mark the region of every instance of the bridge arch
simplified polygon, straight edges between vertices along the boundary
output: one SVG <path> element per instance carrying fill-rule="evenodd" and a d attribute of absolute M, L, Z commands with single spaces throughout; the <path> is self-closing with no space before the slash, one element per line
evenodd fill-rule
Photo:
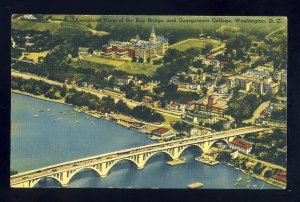
<path fill-rule="evenodd" d="M 192 145 L 188 145 L 183 148 L 178 154 L 179 159 L 180 157 L 184 151 L 188 150 L 187 149 L 192 147 L 199 148 L 201 152 L 204 152 L 204 147 L 203 149 L 200 145 L 196 144 L 190 144 Z"/>
<path fill-rule="evenodd" d="M 129 158 L 123 158 L 125 159 L 120 159 L 116 160 L 110 165 L 106 168 L 102 168 L 101 176 L 106 176 L 115 165 L 123 161 L 127 161 L 134 165 L 138 168 L 139 167 L 138 163 L 133 160 Z"/>
<path fill-rule="evenodd" d="M 215 144 L 218 143 L 224 143 L 229 146 L 229 144 L 230 140 L 224 139 L 216 139 L 218 140 L 213 140 L 211 143 L 211 145 L 209 149 Z"/>
<path fill-rule="evenodd" d="M 52 179 L 57 182 L 59 183 L 60 187 L 62 187 L 62 181 L 59 179 L 53 176 L 46 176 L 35 180 L 34 182 L 30 183 L 29 187 L 32 188 L 34 188 L 41 180 L 46 179 Z"/>
<path fill-rule="evenodd" d="M 75 169 L 77 170 L 73 172 L 69 174 L 69 175 L 66 179 L 65 181 L 64 179 L 64 184 L 67 184 L 65 185 L 69 184 L 75 175 L 84 170 L 90 170 L 97 174 L 98 176 L 99 174 L 99 178 L 101 176 L 100 171 L 101 170 L 98 170 L 92 166 L 87 166 L 89 167 L 84 167 L 77 169 Z"/>
<path fill-rule="evenodd" d="M 173 160 L 174 159 L 173 155 L 166 151 L 156 151 L 158 152 L 154 152 L 152 153 L 144 159 L 144 161 L 139 165 L 142 167 L 144 167 L 148 161 L 149 160 L 154 156 L 159 155 L 157 154 L 162 154 L 162 153 L 169 157 Z"/>

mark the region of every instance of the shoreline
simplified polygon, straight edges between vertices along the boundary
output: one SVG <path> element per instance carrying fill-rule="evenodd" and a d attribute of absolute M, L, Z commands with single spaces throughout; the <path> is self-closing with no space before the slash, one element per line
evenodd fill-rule
<path fill-rule="evenodd" d="M 286 189 L 286 184 L 284 185 L 268 178 L 266 178 L 262 176 L 255 174 L 252 172 L 252 173 L 246 170 L 240 169 L 242 168 L 237 168 L 232 165 L 228 165 L 230 164 L 227 162 L 216 162 L 208 163 L 204 161 L 199 160 L 197 159 L 201 157 L 196 158 L 197 161 L 204 163 L 208 165 L 213 166 L 219 164 L 225 164 L 234 168 L 234 169 L 239 171 L 243 173 L 243 174 L 250 175 L 255 178 L 259 180 L 263 181 L 269 184 L 280 188 L 281 189 Z"/>
<path fill-rule="evenodd" d="M 59 99 L 57 100 L 45 97 L 44 95 L 36 95 L 29 93 L 13 89 L 11 89 L 11 93 L 14 93 L 23 95 L 35 98 L 46 101 L 62 104 L 72 107 L 74 107 L 74 109 L 73 110 L 79 113 L 84 113 L 98 119 L 102 119 L 119 125 L 128 129 L 131 130 L 130 127 L 127 126 L 119 122 L 117 122 L 113 121 L 104 115 L 99 114 L 95 112 L 90 111 L 89 109 L 85 110 L 81 107 L 78 107 L 71 104 L 66 103 L 64 100 L 65 99 Z M 147 135 L 147 139 L 148 137 L 150 134 L 148 133 L 135 130 L 132 130 Z M 150 125 L 154 125 L 153 124 L 144 122 L 140 122 L 142 123 Z M 131 118 L 126 116 L 126 117 L 131 119 Z M 157 141 L 153 140 L 156 142 L 159 142 Z M 121 115 L 124 116 L 125 118 L 125 115 Z"/>

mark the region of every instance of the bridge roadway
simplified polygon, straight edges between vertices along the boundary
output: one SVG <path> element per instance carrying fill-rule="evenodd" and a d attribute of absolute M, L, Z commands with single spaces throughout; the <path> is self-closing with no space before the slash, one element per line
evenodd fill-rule
<path fill-rule="evenodd" d="M 104 173 L 98 173 L 103 177 L 105 177 L 111 167 L 117 162 L 123 160 L 128 160 L 133 161 L 136 165 L 138 169 L 142 169 L 147 161 L 152 155 L 148 154 L 155 154 L 161 152 L 169 154 L 173 160 L 178 159 L 180 155 L 188 146 L 192 145 L 196 145 L 206 153 L 215 142 L 219 140 L 223 140 L 227 143 L 233 140 L 237 136 L 253 133 L 261 132 L 266 131 L 271 129 L 265 128 L 260 127 L 250 126 L 231 130 L 227 131 L 218 132 L 206 135 L 193 137 L 161 143 L 149 144 L 149 145 L 132 148 L 114 152 L 108 153 L 86 158 L 76 160 L 54 165 L 47 167 L 20 173 L 16 175 L 11 176 L 11 186 L 19 187 L 18 184 L 30 181 L 31 180 L 41 179 L 53 175 L 68 171 L 77 170 L 85 168 L 94 168 L 95 165 L 105 163 L 107 168 L 111 165 L 109 169 Z M 146 155 L 146 159 L 143 157 L 144 162 L 139 163 L 136 157 L 139 157 L 139 155 Z M 177 150 L 174 152 L 175 148 Z"/>

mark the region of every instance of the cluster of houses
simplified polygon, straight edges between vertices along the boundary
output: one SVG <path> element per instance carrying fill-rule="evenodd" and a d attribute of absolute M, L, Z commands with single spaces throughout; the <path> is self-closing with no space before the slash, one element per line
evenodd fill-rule
<path fill-rule="evenodd" d="M 79 86 L 84 88 L 95 89 L 94 86 L 93 82 L 87 81 L 82 81 L 80 82 L 75 79 L 67 77 L 64 82 L 66 84 L 70 85 Z"/>
<path fill-rule="evenodd" d="M 256 119 L 256 123 L 260 124 L 265 125 L 276 127 L 286 127 L 286 120 L 284 121 L 276 120 L 272 119 L 271 115 L 272 113 L 273 112 L 281 110 L 286 110 L 287 106 L 287 97 L 277 97 L 276 100 L 276 102 L 270 102 L 269 106 L 263 110 L 260 114 L 259 118 Z"/>
<path fill-rule="evenodd" d="M 198 92 L 196 91 L 200 91 L 203 87 L 208 88 L 213 87 L 217 87 L 212 85 L 218 81 L 225 76 L 220 73 L 207 73 L 202 71 L 204 70 L 191 67 L 190 68 L 191 70 L 197 72 L 190 73 L 180 72 L 182 73 L 177 73 L 175 76 L 171 77 L 170 82 L 171 83 L 178 86 L 178 90 L 180 91 L 184 91 L 188 90 Z M 208 78 L 209 79 L 215 82 L 207 82 Z"/>
<path fill-rule="evenodd" d="M 230 88 L 237 87 L 241 87 L 242 90 L 246 92 L 254 92 L 259 94 L 264 95 L 268 93 L 275 94 L 279 91 L 279 87 L 281 82 L 286 83 L 286 71 L 284 70 L 274 72 L 274 68 L 269 66 L 259 66 L 258 68 L 252 69 L 247 70 L 246 72 L 240 75 L 235 75 L 228 78 L 227 79 L 226 83 Z M 274 74 L 273 76 L 272 78 L 272 74 Z"/>

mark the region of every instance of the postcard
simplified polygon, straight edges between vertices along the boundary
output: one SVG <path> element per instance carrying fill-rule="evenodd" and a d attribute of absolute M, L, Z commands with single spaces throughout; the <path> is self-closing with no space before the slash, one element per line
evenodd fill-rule
<path fill-rule="evenodd" d="M 11 148 L 10 183 L 12 188 L 151 188 L 209 189 L 286 189 L 287 180 L 287 18 L 280 16 L 158 16 L 15 14 L 11 17 Z"/>

